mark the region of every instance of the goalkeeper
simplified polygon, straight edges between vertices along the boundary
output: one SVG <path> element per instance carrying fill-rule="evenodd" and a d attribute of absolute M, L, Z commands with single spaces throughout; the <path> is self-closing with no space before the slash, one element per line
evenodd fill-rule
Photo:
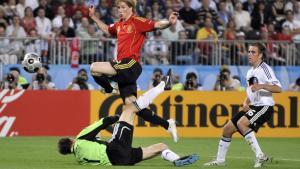
<path fill-rule="evenodd" d="M 181 158 L 175 153 L 169 149 L 166 144 L 162 143 L 153 144 L 147 147 L 132 148 L 132 142 L 133 136 L 135 113 L 149 106 L 149 105 L 155 98 L 157 96 L 164 91 L 165 85 L 170 78 L 169 76 L 165 76 L 160 84 L 145 93 L 134 102 L 125 106 L 125 108 L 120 117 L 114 116 L 102 118 L 100 120 L 84 129 L 79 133 L 75 139 L 71 138 L 61 138 L 58 143 L 59 152 L 64 155 L 70 154 L 74 154 L 77 161 L 81 164 L 86 164 L 107 166 L 112 165 L 133 165 L 141 161 L 149 159 L 159 155 L 165 160 L 172 162 L 176 166 L 181 166 L 195 163 L 199 158 L 197 154 L 181 157 Z M 96 136 L 100 131 L 106 128 L 115 123 L 114 130 L 111 139 L 108 141 L 99 140 Z"/>

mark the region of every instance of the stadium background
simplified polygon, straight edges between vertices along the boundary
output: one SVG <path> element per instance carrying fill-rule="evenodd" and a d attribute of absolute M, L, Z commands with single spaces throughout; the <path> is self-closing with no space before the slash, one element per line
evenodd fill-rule
<path fill-rule="evenodd" d="M 299 56 L 299 34 L 291 34 L 292 30 L 283 36 L 283 25 L 287 18 L 284 14 L 279 16 L 271 16 L 274 20 L 256 28 L 255 25 L 247 25 L 254 30 L 237 29 L 233 31 L 234 38 L 228 39 L 224 36 L 226 26 L 222 27 L 213 20 L 213 28 L 218 35 L 218 41 L 203 39 L 196 36 L 198 30 L 204 26 L 200 23 L 196 29 L 176 29 L 177 35 L 181 31 L 188 32 L 186 39 L 181 39 L 176 35 L 162 40 L 156 37 L 160 32 L 148 35 L 150 40 L 146 42 L 143 51 L 143 73 L 138 81 L 141 90 L 139 94 L 146 90 L 152 78 L 152 73 L 155 68 L 160 68 L 165 72 L 170 67 L 180 78 L 180 82 L 184 84 L 186 73 L 195 72 L 202 87 L 203 91 L 168 91 L 159 96 L 150 107 L 164 118 L 175 118 L 178 122 L 178 129 L 180 140 L 177 144 L 171 142 L 168 134 L 159 127 L 137 120 L 134 145 L 147 145 L 157 142 L 166 142 L 180 154 L 199 153 L 202 160 L 190 168 L 198 168 L 215 155 L 218 141 L 222 131 L 222 127 L 232 114 L 237 112 L 245 96 L 245 92 L 222 92 L 211 91 L 221 69 L 225 63 L 231 71 L 232 76 L 236 75 L 240 77 L 241 86 L 246 86 L 245 75 L 249 67 L 243 62 L 242 55 L 238 55 L 241 49 L 235 48 L 242 44 L 246 46 L 255 41 L 265 42 L 267 49 L 267 63 L 272 65 L 277 77 L 283 85 L 284 92 L 274 95 L 276 103 L 274 116 L 257 135 L 264 151 L 274 157 L 275 162 L 268 164 L 268 168 L 299 168 L 300 164 L 299 153 L 300 122 L 299 107 L 299 91 L 288 91 L 290 85 L 295 85 L 296 79 L 300 77 Z M 94 27 L 95 35 L 88 31 L 76 32 L 76 37 L 70 37 L 54 31 L 59 27 L 54 24 L 46 41 L 37 34 L 30 33 L 30 29 L 25 29 L 25 35 L 12 37 L 7 32 L 0 35 L 0 55 L 1 61 L 0 68 L 0 75 L 3 83 L 11 67 L 21 67 L 20 62 L 26 52 L 35 52 L 41 55 L 44 63 L 49 65 L 48 73 L 59 90 L 53 91 L 36 91 L 0 90 L 0 151 L 0 169 L 32 168 L 78 168 L 72 158 L 62 158 L 56 151 L 57 136 L 76 135 L 82 128 L 103 116 L 121 112 L 121 99 L 114 95 L 105 95 L 98 91 L 66 91 L 66 87 L 76 75 L 78 70 L 82 67 L 89 71 L 89 64 L 93 61 L 105 61 L 115 56 L 115 39 L 106 38 L 91 22 L 87 25 Z M 228 168 L 251 168 L 254 158 L 251 151 L 240 136 L 236 135 L 237 139 L 233 144 L 228 159 Z M 60 5 L 64 7 L 66 16 L 76 18 L 74 12 L 78 10 L 82 12 L 82 16 L 86 16 L 87 1 L 57 1 L 53 0 L 46 3 L 46 13 L 53 22 Z M 137 13 L 155 19 L 162 19 L 166 17 L 169 6 L 169 1 L 139 1 Z M 0 16 L 0 24 L 6 21 L 6 31 L 12 24 L 13 13 L 9 10 L 23 1 L 0 1 L 0 12 L 5 14 Z M 99 3 L 98 9 L 99 13 L 109 24 L 115 17 L 111 14 L 113 1 L 95 0 L 94 3 Z M 157 158 L 137 166 L 141 168 L 170 168 L 170 165 Z M 285 11 L 292 9 L 294 13 L 295 27 L 299 21 L 299 8 L 294 7 L 298 1 L 284 1 Z M 158 41 L 160 50 L 167 46 L 167 56 L 163 53 L 150 53 Z M 275 1 L 260 1 L 265 4 L 266 12 L 272 13 L 272 7 Z M 173 0 L 171 8 L 179 11 L 183 5 L 180 1 Z M 190 45 L 185 46 L 188 52 L 180 51 L 177 42 L 183 42 Z M 33 74 L 28 74 L 21 69 L 21 75 L 25 77 L 30 84 Z M 34 7 L 38 7 L 39 2 L 24 0 L 25 4 Z M 216 6 L 211 6 L 218 12 L 219 1 L 213 1 Z M 107 138 L 110 134 L 110 129 L 102 134 Z M 99 89 L 89 75 L 89 82 Z M 226 6 L 230 7 L 230 2 L 234 5 L 236 1 L 227 1 Z M 191 7 L 196 8 L 197 2 L 193 0 Z M 165 31 L 161 33 L 161 38 L 168 35 Z M 157 8 L 161 10 L 162 15 L 156 12 Z M 145 59 L 154 56 L 154 61 Z M 178 56 L 187 56 L 185 60 Z M 254 16 L 249 12 L 252 21 Z M 74 11 L 68 10 L 77 7 Z M 199 12 L 200 6 L 195 10 Z M 244 6 L 247 1 L 242 1 Z"/>

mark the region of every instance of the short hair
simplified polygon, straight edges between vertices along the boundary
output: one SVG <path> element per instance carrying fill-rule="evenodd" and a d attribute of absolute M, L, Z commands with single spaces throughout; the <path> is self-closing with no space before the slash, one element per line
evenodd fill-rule
<path fill-rule="evenodd" d="M 61 138 L 58 142 L 58 150 L 61 154 L 65 155 L 70 154 L 73 152 L 71 151 L 73 142 L 71 138 Z"/>
<path fill-rule="evenodd" d="M 17 67 L 12 67 L 8 69 L 11 71 L 16 71 L 20 74 L 21 73 L 19 68 Z"/>
<path fill-rule="evenodd" d="M 117 4 L 121 2 L 123 2 L 127 4 L 127 6 L 132 8 L 133 12 L 135 12 L 136 5 L 137 1 L 135 0 L 117 0 L 116 3 Z"/>
<path fill-rule="evenodd" d="M 296 80 L 296 85 L 300 86 L 300 78 L 299 76 Z"/>
<path fill-rule="evenodd" d="M 6 30 L 6 26 L 5 23 L 1 22 L 0 24 L 0 28 L 1 27 L 5 30 Z"/>
<path fill-rule="evenodd" d="M 42 67 L 46 69 L 47 71 L 50 70 L 50 67 L 46 64 L 45 63 Z"/>
<path fill-rule="evenodd" d="M 86 69 L 82 68 L 83 69 L 78 70 L 78 74 L 81 72 L 85 72 L 87 75 L 87 73 Z"/>
<path fill-rule="evenodd" d="M 223 67 L 220 71 L 220 73 L 223 73 L 228 72 L 226 73 L 231 74 L 231 72 L 229 68 L 227 67 Z"/>
<path fill-rule="evenodd" d="M 157 29 L 157 31 L 156 29 L 153 33 L 154 36 L 161 36 L 162 34 L 162 32 L 161 31 Z"/>
<path fill-rule="evenodd" d="M 158 73 L 163 74 L 162 69 L 158 68 L 155 68 L 153 71 L 153 73 L 160 72 Z"/>
<path fill-rule="evenodd" d="M 66 18 L 70 23 L 70 18 L 68 16 L 64 16 L 62 19 L 62 23 Z"/>
<path fill-rule="evenodd" d="M 293 10 L 286 10 L 285 13 L 287 15 L 290 13 L 294 15 L 294 14 Z"/>
<path fill-rule="evenodd" d="M 190 79 L 193 78 L 197 79 L 197 76 L 195 72 L 189 72 L 188 74 L 187 72 L 186 79 Z"/>
<path fill-rule="evenodd" d="M 265 45 L 261 43 L 257 42 L 250 44 L 250 46 L 254 46 L 258 48 L 260 54 L 261 52 L 262 56 L 263 54 L 262 59 L 264 59 L 266 58 L 266 52 L 265 54 L 266 49 Z"/>
<path fill-rule="evenodd" d="M 18 15 L 13 15 L 12 18 L 18 17 L 17 18 L 21 19 L 22 18 Z"/>
<path fill-rule="evenodd" d="M 38 8 L 38 12 L 42 10 L 45 12 L 47 10 L 43 7 L 39 7 L 41 8 Z"/>

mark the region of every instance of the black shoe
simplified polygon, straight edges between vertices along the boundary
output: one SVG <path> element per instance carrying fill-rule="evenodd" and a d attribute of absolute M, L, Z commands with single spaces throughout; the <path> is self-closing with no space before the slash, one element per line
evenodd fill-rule
<path fill-rule="evenodd" d="M 172 72 L 170 68 L 167 73 L 162 79 L 163 82 L 164 80 L 165 84 L 165 90 L 170 90 L 171 88 L 171 72 Z"/>

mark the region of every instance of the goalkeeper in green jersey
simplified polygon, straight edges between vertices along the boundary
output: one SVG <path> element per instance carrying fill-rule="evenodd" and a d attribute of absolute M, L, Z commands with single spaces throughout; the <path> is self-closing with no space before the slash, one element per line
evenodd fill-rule
<path fill-rule="evenodd" d="M 134 127 L 133 126 L 136 113 L 137 112 L 149 106 L 155 98 L 157 96 L 164 91 L 165 86 L 170 82 L 170 76 L 165 76 L 160 84 L 146 92 L 134 102 L 125 106 L 125 108 L 120 117 L 114 116 L 101 118 L 100 120 L 84 129 L 78 134 L 76 138 L 63 138 L 59 140 L 58 145 L 59 152 L 64 155 L 73 153 L 77 161 L 81 164 L 102 165 L 102 166 L 115 165 L 133 165 L 141 161 L 152 158 L 161 154 L 162 159 L 172 162 L 176 166 L 188 165 L 196 162 L 199 158 L 199 156 L 195 154 L 181 157 L 169 149 L 167 145 L 163 143 L 159 143 L 145 147 L 132 148 L 133 131 Z M 105 141 L 99 140 L 96 136 L 100 131 L 106 128 L 115 123 L 114 129 L 112 137 L 109 141 Z"/>

